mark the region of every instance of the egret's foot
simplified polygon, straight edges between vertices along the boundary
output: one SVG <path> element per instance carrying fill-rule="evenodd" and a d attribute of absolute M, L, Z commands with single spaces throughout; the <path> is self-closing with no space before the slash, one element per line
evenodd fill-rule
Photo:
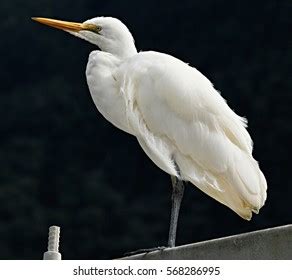
<path fill-rule="evenodd" d="M 169 247 L 163 246 L 157 246 L 159 247 L 155 247 L 146 249 L 140 249 L 133 251 L 124 253 L 124 256 L 131 256 L 133 255 L 145 253 L 145 254 L 155 251 L 159 250 L 160 251 L 164 250 L 165 249 Z"/>

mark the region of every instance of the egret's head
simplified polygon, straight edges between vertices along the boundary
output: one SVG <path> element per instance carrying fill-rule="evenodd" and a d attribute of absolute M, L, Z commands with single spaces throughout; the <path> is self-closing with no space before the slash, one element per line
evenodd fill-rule
<path fill-rule="evenodd" d="M 34 20 L 43 24 L 48 25 L 52 27 L 60 29 L 78 37 L 88 41 L 93 44 L 97 45 L 102 51 L 108 52 L 122 58 L 130 56 L 137 52 L 135 47 L 133 38 L 130 32 L 126 26 L 119 20 L 115 18 L 109 17 L 95 17 L 97 18 L 90 19 L 82 23 L 69 22 L 52 19 L 44 18 L 31 18 Z"/>

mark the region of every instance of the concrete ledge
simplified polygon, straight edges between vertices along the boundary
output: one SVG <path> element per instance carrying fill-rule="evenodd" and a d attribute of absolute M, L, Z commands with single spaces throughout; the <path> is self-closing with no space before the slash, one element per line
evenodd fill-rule
<path fill-rule="evenodd" d="M 158 251 L 130 256 L 122 259 L 134 260 L 135 259 L 139 260 L 143 259 L 148 260 L 199 260 L 224 260 L 228 259 L 233 260 L 256 260 L 265 259 L 272 260 L 270 259 L 292 260 L 292 225 L 288 225 L 251 232 L 202 242 L 166 249 Z"/>

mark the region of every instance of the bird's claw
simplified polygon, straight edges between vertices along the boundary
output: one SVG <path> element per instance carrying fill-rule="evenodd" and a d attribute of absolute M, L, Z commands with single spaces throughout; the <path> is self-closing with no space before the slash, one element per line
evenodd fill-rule
<path fill-rule="evenodd" d="M 157 250 L 161 251 L 167 248 L 166 246 L 160 246 L 151 248 L 144 249 L 140 249 L 133 251 L 124 253 L 124 256 L 130 256 L 138 254 L 142 254 L 143 253 L 147 254 L 154 251 L 159 251 Z"/>

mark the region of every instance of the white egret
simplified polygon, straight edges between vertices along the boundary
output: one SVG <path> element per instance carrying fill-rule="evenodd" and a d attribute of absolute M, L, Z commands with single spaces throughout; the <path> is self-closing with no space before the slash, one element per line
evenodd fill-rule
<path fill-rule="evenodd" d="M 172 176 L 173 189 L 171 219 L 169 234 L 168 246 L 175 247 L 176 229 L 180 205 L 184 190 L 183 181 L 188 181 L 213 198 L 231 209 L 244 219 L 251 220 L 252 212 L 257 213 L 264 204 L 266 197 L 267 184 L 265 178 L 252 154 L 252 141 L 246 129 L 247 121 L 233 112 L 209 80 L 196 69 L 176 58 L 167 54 L 151 51 L 137 52 L 132 35 L 124 24 L 116 18 L 106 17 L 97 17 L 81 23 L 76 23 L 44 18 L 32 18 L 36 21 L 66 31 L 101 48 L 90 53 L 86 71 L 87 81 L 92 98 L 98 110 L 107 120 L 120 129 L 135 136 L 145 152 L 156 165 Z"/>

